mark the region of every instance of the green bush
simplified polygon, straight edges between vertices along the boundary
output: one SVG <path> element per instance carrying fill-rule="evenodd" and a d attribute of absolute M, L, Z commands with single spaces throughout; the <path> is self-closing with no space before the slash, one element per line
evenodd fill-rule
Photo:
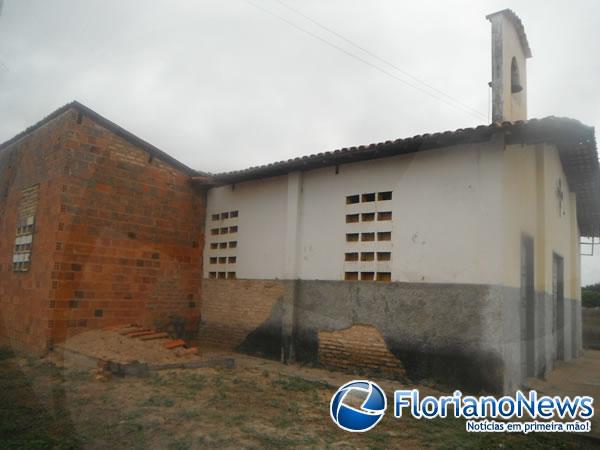
<path fill-rule="evenodd" d="M 597 284 L 586 286 L 582 288 L 582 306 L 587 307 L 600 307 L 600 283 Z"/>

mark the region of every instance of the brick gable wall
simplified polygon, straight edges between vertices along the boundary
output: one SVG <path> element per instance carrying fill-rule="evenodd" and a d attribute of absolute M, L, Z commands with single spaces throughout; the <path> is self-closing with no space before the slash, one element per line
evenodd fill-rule
<path fill-rule="evenodd" d="M 57 255 L 52 276 L 52 338 L 58 341 L 87 329 L 127 322 L 162 328 L 173 321 L 184 322 L 189 332 L 194 332 L 200 311 L 200 293 L 204 221 L 204 193 L 192 187 L 188 175 L 155 158 L 84 116 L 80 122 L 71 119 L 65 131 L 66 171 L 61 190 L 61 213 L 55 243 L 62 250 Z"/>
<path fill-rule="evenodd" d="M 2 222 L 0 312 L 4 326 L 0 325 L 0 336 L 28 349 L 37 351 L 88 329 L 129 322 L 163 328 L 174 322 L 185 324 L 189 333 L 195 331 L 200 311 L 200 291 L 202 263 L 205 194 L 191 185 L 187 174 L 161 161 L 84 115 L 72 109 L 13 145 L 11 169 L 0 167 L 0 177 L 14 169 L 21 175 L 8 189 L 10 201 L 0 201 L 0 207 L 9 212 Z M 30 272 L 14 274 L 9 266 L 14 238 L 14 218 L 20 190 L 36 182 L 40 183 L 39 207 Z M 28 147 L 36 145 L 45 150 L 29 155 Z M 25 309 L 24 301 L 31 301 Z"/>

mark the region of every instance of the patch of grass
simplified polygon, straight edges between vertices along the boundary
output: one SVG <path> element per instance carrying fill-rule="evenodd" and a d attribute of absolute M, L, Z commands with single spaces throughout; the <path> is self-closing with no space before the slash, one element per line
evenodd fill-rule
<path fill-rule="evenodd" d="M 165 396 L 156 395 L 147 398 L 140 402 L 139 406 L 146 407 L 171 407 L 175 404 L 174 400 L 170 398 Z"/>
<path fill-rule="evenodd" d="M 280 375 L 278 379 L 272 381 L 272 385 L 276 386 L 288 391 L 299 392 L 305 392 L 310 391 L 316 389 L 325 387 L 326 385 L 320 382 L 308 381 L 302 378 L 298 377 L 288 376 L 284 376 Z"/>
<path fill-rule="evenodd" d="M 223 407 L 232 407 L 232 401 L 228 397 L 227 391 L 228 391 L 227 387 L 223 378 L 221 375 L 217 375 L 214 380 L 214 389 L 213 391 L 214 393 L 210 401 L 216 404 L 220 404 Z"/>
<path fill-rule="evenodd" d="M 203 375 L 195 373 L 191 373 L 189 374 L 184 374 L 179 380 L 179 384 L 186 387 L 188 389 L 196 391 L 200 391 L 205 387 L 206 383 L 206 377 Z"/>
<path fill-rule="evenodd" d="M 272 424 L 277 428 L 288 428 L 292 425 L 293 425 L 294 421 L 284 416 L 275 416 L 272 421 Z"/>
<path fill-rule="evenodd" d="M 127 421 L 125 422 L 120 424 L 121 429 L 126 433 L 128 434 L 141 432 L 144 428 L 143 425 L 135 421 Z"/>
<path fill-rule="evenodd" d="M 172 384 L 172 380 L 158 373 L 152 373 L 150 376 L 145 378 L 144 380 L 146 384 L 157 387 L 167 386 L 171 384 Z"/>
<path fill-rule="evenodd" d="M 3 347 L 0 347 L 0 361 L 5 361 L 3 360 L 11 359 L 15 357 L 15 355 L 11 348 L 5 346 L 1 346 Z"/>
<path fill-rule="evenodd" d="M 70 419 L 69 411 L 65 409 L 65 395 L 62 389 L 54 389 L 52 378 L 47 379 L 52 392 L 55 415 L 52 415 L 40 401 L 33 389 L 28 373 L 24 373 L 16 364 L 13 359 L 5 351 L 0 362 L 0 390 L 2 397 L 0 408 L 0 440 L 2 449 L 16 449 L 77 448 L 81 447 L 81 441 L 77 436 Z"/>
<path fill-rule="evenodd" d="M 179 412 L 179 416 L 183 418 L 188 420 L 196 418 L 200 416 L 200 411 L 197 409 L 187 409 Z"/>
<path fill-rule="evenodd" d="M 384 444 L 387 443 L 390 438 L 389 434 L 374 431 L 370 431 L 370 432 L 365 434 L 365 437 L 372 441 L 376 441 L 376 442 Z"/>
<path fill-rule="evenodd" d="M 229 426 L 238 426 L 242 424 L 246 421 L 248 417 L 244 415 L 237 415 L 233 416 L 227 417 L 225 419 L 225 423 Z"/>
<path fill-rule="evenodd" d="M 151 380 L 126 378 L 99 384 L 81 374 L 66 372 L 42 361 L 30 366 L 20 357 L 0 360 L 0 448 L 14 449 L 123 448 L 169 448 L 173 449 L 230 447 L 281 448 L 318 448 L 346 446 L 356 448 L 386 448 L 400 447 L 537 449 L 556 448 L 593 448 L 592 444 L 581 436 L 556 434 L 466 433 L 464 419 L 417 420 L 407 417 L 398 420 L 387 414 L 376 429 L 364 434 L 351 434 L 338 429 L 330 422 L 328 408 L 332 388 L 322 389 L 323 384 L 273 372 L 265 378 L 260 370 L 237 370 L 224 373 L 211 371 L 168 371 Z M 244 406 L 240 409 L 225 406 L 229 402 Z M 70 378 L 82 382 L 67 384 Z"/>
<path fill-rule="evenodd" d="M 167 448 L 173 450 L 187 450 L 192 447 L 192 442 L 191 438 L 182 438 L 184 439 L 179 439 L 170 443 Z"/>
<path fill-rule="evenodd" d="M 50 377 L 57 381 L 64 381 L 63 371 L 52 363 L 42 361 L 38 361 L 34 366 L 32 371 L 28 374 L 32 378 L 37 378 Z"/>
<path fill-rule="evenodd" d="M 137 409 L 137 410 L 130 411 L 125 414 L 124 418 L 128 421 L 133 421 L 143 416 L 144 412 L 145 411 L 141 410 Z"/>
<path fill-rule="evenodd" d="M 288 401 L 286 404 L 286 408 L 287 412 L 294 416 L 298 415 L 300 409 L 298 403 L 294 401 Z"/>
<path fill-rule="evenodd" d="M 288 448 L 299 445 L 302 441 L 298 439 L 294 439 L 288 436 L 282 436 L 271 434 L 264 433 L 259 431 L 254 428 L 248 427 L 244 427 L 242 430 L 247 436 L 259 442 L 262 447 L 269 448 Z"/>
<path fill-rule="evenodd" d="M 70 370 L 65 372 L 63 376 L 66 381 L 71 382 L 81 382 L 88 381 L 91 379 L 91 375 L 88 371 L 80 370 Z"/>
<path fill-rule="evenodd" d="M 211 434 L 209 437 L 205 436 L 200 436 L 197 441 L 201 448 L 213 448 L 234 447 L 236 442 L 235 438 L 229 437 L 224 437 L 220 435 L 215 435 Z"/>

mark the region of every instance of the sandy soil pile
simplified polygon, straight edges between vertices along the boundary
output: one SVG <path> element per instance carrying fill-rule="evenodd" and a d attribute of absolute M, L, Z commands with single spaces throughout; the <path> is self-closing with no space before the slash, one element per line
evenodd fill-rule
<path fill-rule="evenodd" d="M 177 357 L 177 350 L 168 350 L 162 346 L 169 339 L 161 339 L 146 341 L 121 335 L 116 331 L 93 330 L 71 337 L 61 345 L 65 348 L 86 355 L 107 360 L 123 363 L 135 361 L 154 364 L 175 363 L 198 360 L 198 356 Z"/>

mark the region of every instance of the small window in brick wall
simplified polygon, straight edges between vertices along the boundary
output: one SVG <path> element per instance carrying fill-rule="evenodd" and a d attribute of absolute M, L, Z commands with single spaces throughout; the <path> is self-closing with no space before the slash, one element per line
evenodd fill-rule
<path fill-rule="evenodd" d="M 29 270 L 31 255 L 31 251 L 33 239 L 33 229 L 35 220 L 35 216 L 31 216 L 21 219 L 17 226 L 17 230 L 13 258 L 13 271 L 24 272 Z"/>
<path fill-rule="evenodd" d="M 13 271 L 18 272 L 26 272 L 30 269 L 34 230 L 35 226 L 35 216 L 38 204 L 39 189 L 39 185 L 35 185 L 22 191 L 22 195 L 19 205 L 15 242 L 12 263 Z"/>

